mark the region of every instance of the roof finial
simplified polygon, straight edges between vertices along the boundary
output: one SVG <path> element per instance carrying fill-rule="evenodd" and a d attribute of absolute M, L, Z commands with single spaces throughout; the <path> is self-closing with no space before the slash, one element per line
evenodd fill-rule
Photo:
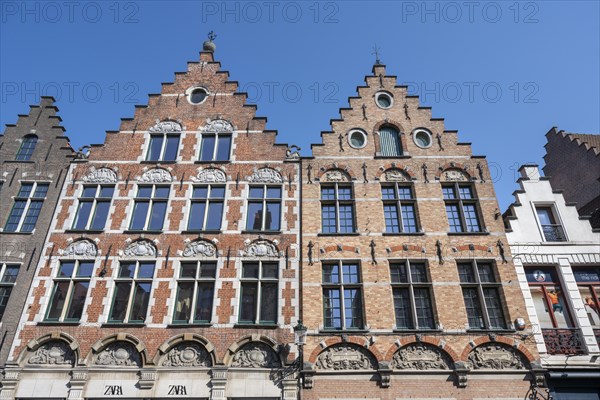
<path fill-rule="evenodd" d="M 216 49 L 216 44 L 215 46 L 214 40 L 218 36 L 213 32 L 215 31 L 210 31 L 208 34 L 208 40 L 203 43 L 203 50 L 207 52 L 213 53 Z"/>
<path fill-rule="evenodd" d="M 380 51 L 379 46 L 378 48 L 376 44 L 375 45 L 373 48 L 373 52 L 371 54 L 375 55 L 376 59 L 376 65 L 381 65 L 381 62 L 379 57 L 380 55 Z"/>

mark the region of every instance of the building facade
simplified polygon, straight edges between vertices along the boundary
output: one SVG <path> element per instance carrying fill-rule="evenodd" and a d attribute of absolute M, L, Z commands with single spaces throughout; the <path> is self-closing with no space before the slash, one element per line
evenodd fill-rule
<path fill-rule="evenodd" d="M 445 130 L 443 119 L 433 118 L 430 107 L 420 107 L 418 97 L 407 95 L 407 87 L 397 85 L 396 77 L 387 75 L 385 66 L 377 62 L 356 96 L 349 98 L 349 107 L 340 109 L 340 118 L 331 121 L 331 131 L 321 133 L 322 143 L 313 145 L 312 152 L 302 163 L 302 237 L 303 255 L 301 280 L 302 318 L 309 331 L 303 351 L 302 398 L 308 400 L 340 398 L 349 399 L 483 399 L 523 399 L 534 385 L 541 384 L 538 353 L 534 342 L 521 334 L 529 319 L 517 278 L 485 157 L 472 155 L 470 144 L 459 142 L 456 131 Z"/>
<path fill-rule="evenodd" d="M 562 191 L 556 191 L 551 184 L 553 178 L 541 176 L 537 165 L 525 165 L 520 168 L 519 189 L 515 193 L 516 200 L 505 214 L 508 238 L 513 256 L 519 283 L 524 294 L 528 316 L 532 324 L 528 333 L 534 338 L 544 368 L 548 370 L 547 379 L 554 400 L 575 399 L 600 400 L 600 349 L 600 232 L 593 231 L 588 222 L 580 218 L 574 205 L 566 202 Z"/>
<path fill-rule="evenodd" d="M 67 175 L 69 165 L 75 154 L 70 146 L 68 137 L 64 135 L 65 129 L 60 125 L 61 119 L 52 97 L 43 97 L 39 105 L 30 106 L 30 112 L 26 115 L 20 115 L 16 124 L 7 126 L 5 132 L 0 138 L 0 160 L 2 167 L 0 178 L 0 369 L 3 369 L 17 328 L 38 261 L 42 253 L 50 224 L 59 196 Z"/>
<path fill-rule="evenodd" d="M 167 398 L 179 397 L 200 399 L 253 398 L 296 398 L 297 378 L 290 370 L 296 355 L 292 326 L 299 314 L 299 157 L 292 147 L 275 143 L 277 132 L 265 130 L 266 118 L 255 117 L 256 107 L 246 103 L 246 96 L 213 59 L 215 44 L 208 40 L 198 62 L 190 62 L 186 72 L 176 74 L 174 83 L 163 83 L 161 93 L 150 95 L 148 106 L 137 106 L 134 117 L 123 119 L 119 131 L 108 132 L 104 145 L 93 145 L 89 157 L 72 163 L 52 226 L 39 263 L 30 268 L 36 272 L 7 365 L 0 398 L 34 399 Z"/>

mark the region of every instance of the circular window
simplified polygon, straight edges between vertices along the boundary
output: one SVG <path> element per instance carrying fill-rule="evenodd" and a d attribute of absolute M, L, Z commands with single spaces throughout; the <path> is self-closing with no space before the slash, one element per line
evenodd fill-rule
<path fill-rule="evenodd" d="M 413 135 L 413 139 L 416 145 L 421 148 L 429 148 L 432 144 L 432 136 L 430 132 L 428 130 L 424 129 L 419 129 L 415 130 Z"/>
<path fill-rule="evenodd" d="M 204 102 L 208 96 L 208 91 L 204 88 L 195 88 L 188 90 L 189 100 L 190 103 L 195 104 L 200 104 Z"/>
<path fill-rule="evenodd" d="M 349 132 L 348 137 L 348 141 L 351 147 L 357 149 L 364 148 L 367 142 L 367 137 L 365 133 L 363 131 L 359 130 L 354 130 Z"/>
<path fill-rule="evenodd" d="M 376 94 L 376 101 L 377 105 L 381 108 L 387 109 L 391 107 L 393 103 L 393 99 L 390 94 L 383 92 L 381 92 Z"/>

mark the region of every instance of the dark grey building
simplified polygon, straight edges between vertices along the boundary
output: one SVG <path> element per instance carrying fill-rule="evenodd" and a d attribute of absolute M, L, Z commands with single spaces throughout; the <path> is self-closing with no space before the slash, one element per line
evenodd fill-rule
<path fill-rule="evenodd" d="M 39 258 L 44 248 L 44 244 L 61 191 L 67 175 L 69 165 L 75 154 L 64 131 L 53 97 L 42 97 L 40 104 L 31 106 L 29 115 L 19 115 L 17 123 L 7 125 L 4 133 L 0 138 L 0 161 L 2 168 L 0 175 L 0 368 L 3 369 L 16 331 Z"/>

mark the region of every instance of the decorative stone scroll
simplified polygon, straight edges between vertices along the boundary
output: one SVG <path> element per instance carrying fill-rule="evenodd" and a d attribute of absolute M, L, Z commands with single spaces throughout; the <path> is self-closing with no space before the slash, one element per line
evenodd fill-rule
<path fill-rule="evenodd" d="M 248 240 L 245 241 L 245 247 L 242 255 L 248 257 L 279 257 L 279 252 L 275 244 L 269 241 L 260 239 L 252 242 Z"/>
<path fill-rule="evenodd" d="M 230 367 L 253 368 L 278 368 L 282 366 L 275 352 L 266 344 L 259 342 L 252 342 L 245 345 L 235 353 Z"/>
<path fill-rule="evenodd" d="M 436 369 L 448 370 L 452 367 L 453 363 L 449 356 L 442 350 L 436 346 L 425 343 L 413 343 L 402 347 L 395 353 L 392 359 L 391 367 L 395 369 L 431 370 Z"/>
<path fill-rule="evenodd" d="M 212 120 L 208 119 L 206 125 L 200 128 L 201 133 L 233 133 L 234 129 L 233 125 L 228 121 L 221 119 Z"/>
<path fill-rule="evenodd" d="M 118 179 L 117 174 L 114 170 L 105 167 L 97 169 L 91 167 L 90 171 L 87 175 L 82 178 L 83 182 L 88 183 L 116 183 Z"/>
<path fill-rule="evenodd" d="M 213 257 L 217 254 L 216 248 L 213 244 L 207 241 L 201 240 L 196 240 L 187 244 L 182 254 L 185 257 L 202 256 L 209 257 Z"/>
<path fill-rule="evenodd" d="M 411 180 L 410 176 L 403 171 L 399 169 L 395 168 L 391 168 L 391 169 L 386 170 L 384 174 L 385 178 L 386 181 L 391 182 L 410 182 Z"/>
<path fill-rule="evenodd" d="M 448 170 L 447 170 L 442 173 L 442 177 L 444 181 L 468 181 L 469 177 L 463 171 L 456 169 L 450 169 Z"/>
<path fill-rule="evenodd" d="M 157 254 L 157 249 L 153 242 L 147 239 L 143 239 L 132 242 L 128 245 L 123 252 L 123 255 L 127 257 L 155 257 Z"/>
<path fill-rule="evenodd" d="M 168 183 L 172 182 L 172 177 L 170 173 L 166 170 L 162 168 L 155 168 L 147 171 L 143 173 L 141 177 L 138 177 L 138 181 L 142 182 L 155 183 Z"/>
<path fill-rule="evenodd" d="M 514 348 L 501 343 L 486 343 L 475 348 L 469 353 L 468 360 L 473 369 L 493 369 L 497 370 L 512 369 L 526 369 L 528 364 L 523 355 Z"/>
<path fill-rule="evenodd" d="M 115 342 L 110 344 L 97 354 L 95 365 L 114 366 L 134 366 L 141 367 L 142 363 L 140 354 L 132 343 L 121 341 L 119 342 Z"/>
<path fill-rule="evenodd" d="M 162 366 L 171 367 L 208 367 L 212 366 L 212 362 L 208 353 L 204 347 L 194 342 L 186 342 L 176 346 L 169 351 L 162 363 Z"/>
<path fill-rule="evenodd" d="M 196 177 L 191 177 L 192 181 L 199 183 L 226 183 L 226 176 L 224 172 L 216 168 L 206 168 L 199 171 Z"/>
<path fill-rule="evenodd" d="M 249 182 L 258 183 L 282 183 L 283 181 L 282 177 L 280 173 L 274 169 L 265 167 L 257 170 L 248 179 Z"/>
<path fill-rule="evenodd" d="M 332 345 L 319 354 L 316 363 L 316 368 L 322 370 L 332 370 L 336 371 L 345 370 L 372 370 L 376 369 L 377 361 L 363 349 L 355 345 L 341 343 L 341 344 Z"/>
<path fill-rule="evenodd" d="M 329 170 L 324 173 L 324 178 L 323 180 L 331 182 L 342 182 L 340 181 L 346 182 L 350 181 L 349 177 L 346 173 L 341 170 L 337 169 L 332 169 L 334 170 Z"/>
<path fill-rule="evenodd" d="M 182 132 L 182 128 L 180 124 L 176 122 L 172 121 L 162 121 L 164 122 L 159 122 L 148 130 L 151 133 L 180 133 Z"/>
<path fill-rule="evenodd" d="M 32 365 L 65 366 L 70 367 L 74 365 L 75 361 L 75 353 L 66 342 L 59 340 L 52 340 L 45 343 L 32 353 L 27 362 L 27 364 Z"/>
<path fill-rule="evenodd" d="M 63 250 L 59 250 L 59 255 L 66 257 L 95 257 L 98 253 L 97 247 L 95 243 L 90 240 L 86 239 L 82 239 L 71 243 Z"/>

